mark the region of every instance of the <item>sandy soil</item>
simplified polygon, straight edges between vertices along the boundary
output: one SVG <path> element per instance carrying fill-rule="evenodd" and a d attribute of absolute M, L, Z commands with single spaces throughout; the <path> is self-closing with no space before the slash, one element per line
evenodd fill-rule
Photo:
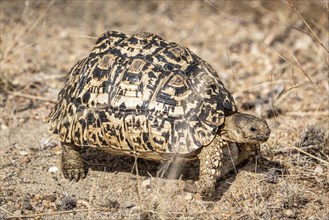
<path fill-rule="evenodd" d="M 0 219 L 220 219 L 329 219 L 329 152 L 328 135 L 329 125 L 328 44 L 328 1 L 296 1 L 294 7 L 283 1 L 15 1 L 0 1 L 1 14 L 0 107 L 1 111 L 0 186 Z M 43 120 L 56 100 L 58 92 L 70 68 L 80 59 L 87 56 L 98 36 L 106 30 L 116 30 L 130 34 L 143 30 L 153 32 L 167 39 L 184 45 L 212 64 L 234 96 L 241 110 L 266 118 L 272 130 L 270 140 L 261 146 L 262 156 L 256 161 L 248 161 L 226 177 L 218 181 L 216 193 L 209 201 L 199 200 L 192 187 L 198 178 L 198 166 L 194 163 L 185 165 L 179 178 L 173 179 L 155 177 L 160 164 L 143 160 L 137 161 L 138 175 L 134 166 L 134 159 L 103 154 L 93 149 L 81 149 L 83 156 L 90 166 L 88 177 L 81 182 L 68 182 L 60 173 L 60 149 L 56 136 L 49 133 Z"/>

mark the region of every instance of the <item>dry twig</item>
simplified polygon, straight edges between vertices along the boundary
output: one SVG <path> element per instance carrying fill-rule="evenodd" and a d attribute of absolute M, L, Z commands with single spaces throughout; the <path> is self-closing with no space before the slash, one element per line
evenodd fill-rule
<path fill-rule="evenodd" d="M 314 39 L 316 40 L 327 53 L 329 53 L 329 51 L 324 45 L 312 29 L 303 17 L 299 12 L 295 6 L 294 5 L 292 0 L 287 0 L 287 1 L 290 6 L 295 12 L 302 20 L 303 22 L 312 34 Z"/>
<path fill-rule="evenodd" d="M 321 162 L 327 165 L 329 165 L 329 162 L 315 156 L 301 149 L 294 146 L 292 147 L 295 151 L 296 150 L 308 156 Z"/>
<path fill-rule="evenodd" d="M 329 111 L 325 111 L 309 112 L 305 112 L 299 111 L 301 112 L 286 112 L 285 115 L 294 116 L 312 116 L 316 117 L 314 116 L 320 117 L 327 116 L 329 115 Z"/>
<path fill-rule="evenodd" d="M 56 101 L 45 97 L 32 95 L 28 94 L 26 94 L 19 92 L 12 92 L 6 91 L 10 94 L 14 96 L 22 97 L 36 100 L 44 101 L 52 103 L 56 103 Z"/>
<path fill-rule="evenodd" d="M 316 84 L 314 80 L 305 72 L 300 63 L 294 55 L 289 51 L 289 52 L 294 59 L 298 65 L 303 74 L 314 84 Z"/>

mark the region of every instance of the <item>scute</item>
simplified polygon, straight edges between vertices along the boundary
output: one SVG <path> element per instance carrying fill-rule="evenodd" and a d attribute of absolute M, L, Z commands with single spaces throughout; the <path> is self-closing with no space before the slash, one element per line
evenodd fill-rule
<path fill-rule="evenodd" d="M 210 143 L 216 134 L 218 127 L 224 122 L 225 114 L 237 110 L 232 97 L 209 64 L 204 61 L 188 49 L 175 43 L 169 42 L 154 34 L 145 32 L 138 33 L 130 37 L 122 33 L 113 31 L 105 33 L 98 39 L 94 48 L 88 57 L 78 62 L 72 69 L 58 97 L 58 102 L 47 118 L 53 132 L 58 133 L 62 142 L 73 143 L 78 146 L 87 145 L 99 147 L 116 154 L 125 155 L 136 155 L 149 159 L 162 160 L 165 154 L 188 154 Z"/>

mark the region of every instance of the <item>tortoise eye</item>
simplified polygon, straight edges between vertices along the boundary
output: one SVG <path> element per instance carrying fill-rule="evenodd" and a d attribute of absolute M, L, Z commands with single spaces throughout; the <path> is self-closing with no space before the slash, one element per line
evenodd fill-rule
<path fill-rule="evenodd" d="M 253 127 L 250 127 L 250 131 L 255 132 L 257 131 L 257 128 Z"/>

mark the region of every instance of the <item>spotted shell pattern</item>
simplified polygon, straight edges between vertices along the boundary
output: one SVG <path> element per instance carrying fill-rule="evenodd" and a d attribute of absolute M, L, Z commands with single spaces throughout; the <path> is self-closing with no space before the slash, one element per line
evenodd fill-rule
<path fill-rule="evenodd" d="M 64 85 L 59 94 L 57 103 L 47 118 L 51 131 L 58 134 L 61 142 L 73 144 L 77 146 L 94 146 L 115 154 L 124 155 L 137 155 L 146 159 L 165 160 L 167 155 L 177 154 L 184 155 L 192 154 L 202 147 L 209 144 L 215 136 L 219 127 L 224 121 L 226 113 L 238 111 L 233 99 L 211 66 L 188 49 L 173 42 L 169 42 L 154 34 L 146 32 L 140 32 L 130 37 L 122 33 L 110 31 L 101 35 L 89 56 L 81 60 L 72 68 Z"/>

